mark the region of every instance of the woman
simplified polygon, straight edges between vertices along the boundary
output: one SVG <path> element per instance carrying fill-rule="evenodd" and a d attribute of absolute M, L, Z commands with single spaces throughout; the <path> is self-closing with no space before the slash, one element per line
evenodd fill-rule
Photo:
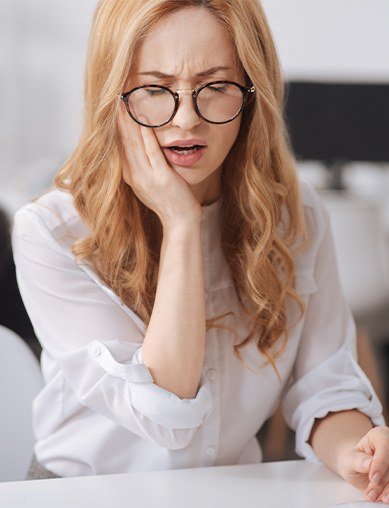
<path fill-rule="evenodd" d="M 13 237 L 20 289 L 43 348 L 42 367 L 47 384 L 34 402 L 34 423 L 37 441 L 29 477 L 70 476 L 261 462 L 261 451 L 254 436 L 280 400 L 288 423 L 297 433 L 297 452 L 311 460 L 321 460 L 372 498 L 388 496 L 388 466 L 386 453 L 389 441 L 377 396 L 355 360 L 355 326 L 340 290 L 328 218 L 311 187 L 298 182 L 282 118 L 283 88 L 276 54 L 263 11 L 256 1 L 200 0 L 103 0 L 98 5 L 90 39 L 86 71 L 84 130 L 77 148 L 55 179 L 56 188 L 16 213 Z"/>

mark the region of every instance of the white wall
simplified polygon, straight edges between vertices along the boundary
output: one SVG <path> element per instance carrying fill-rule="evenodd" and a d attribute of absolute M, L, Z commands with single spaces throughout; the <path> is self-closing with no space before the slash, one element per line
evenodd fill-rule
<path fill-rule="evenodd" d="M 78 137 L 81 123 L 82 79 L 87 37 L 96 0 L 0 0 L 0 183 L 0 200 L 7 208 L 12 210 L 47 186 L 54 174 L 72 149 Z"/>
<path fill-rule="evenodd" d="M 301 80 L 320 80 L 378 82 L 389 82 L 389 0 L 261 0 L 266 12 L 276 41 L 285 75 L 288 79 Z"/>

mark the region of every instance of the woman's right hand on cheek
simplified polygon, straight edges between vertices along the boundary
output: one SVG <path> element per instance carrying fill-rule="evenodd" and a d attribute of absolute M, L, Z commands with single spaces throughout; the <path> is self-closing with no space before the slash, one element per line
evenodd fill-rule
<path fill-rule="evenodd" d="M 188 184 L 167 162 L 152 128 L 143 127 L 130 118 L 123 103 L 119 107 L 118 125 L 123 145 L 124 158 L 122 168 L 122 175 L 124 180 L 133 190 L 136 195 L 144 204 L 158 215 L 164 228 L 169 228 L 179 224 L 192 223 L 201 218 L 201 206 L 194 196 Z"/>

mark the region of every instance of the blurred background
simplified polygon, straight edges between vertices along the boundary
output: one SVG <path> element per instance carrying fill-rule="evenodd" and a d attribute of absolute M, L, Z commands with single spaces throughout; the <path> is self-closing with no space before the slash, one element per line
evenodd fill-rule
<path fill-rule="evenodd" d="M 389 0 L 262 0 L 279 52 L 287 87 L 286 115 L 301 177 L 309 181 L 318 189 L 329 212 L 334 232 L 340 273 L 344 290 L 358 326 L 358 346 L 361 364 L 370 377 L 384 404 L 388 405 L 389 367 L 389 56 Z M 18 294 L 8 235 L 15 210 L 50 187 L 54 175 L 77 143 L 81 125 L 83 68 L 87 40 L 96 0 L 0 0 L 0 202 L 2 227 L 0 238 L 0 323 L 23 337 L 38 358 L 40 349 Z M 283 426 L 282 418 L 277 414 L 259 437 L 264 440 L 265 457 L 270 460 L 293 457 L 292 439 Z"/>

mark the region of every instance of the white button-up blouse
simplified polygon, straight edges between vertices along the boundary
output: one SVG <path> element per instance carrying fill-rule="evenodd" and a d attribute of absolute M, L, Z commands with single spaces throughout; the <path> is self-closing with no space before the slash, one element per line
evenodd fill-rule
<path fill-rule="evenodd" d="M 318 460 L 307 441 L 315 418 L 324 417 L 328 412 L 356 408 L 370 417 L 375 425 L 383 424 L 382 407 L 369 381 L 356 361 L 355 325 L 341 290 L 328 216 L 314 191 L 307 183 L 301 182 L 301 191 L 311 244 L 308 250 L 296 257 L 297 289 L 306 304 L 305 318 L 294 324 L 298 307 L 291 302 L 288 309 L 289 335 L 288 345 L 277 361 L 281 382 L 253 342 L 241 350 L 246 366 L 233 354 L 232 346 L 246 337 L 249 329 L 239 308 L 229 269 L 221 250 L 219 224 L 221 199 L 202 208 L 202 251 L 204 260 L 207 320 L 231 310 L 236 314 L 225 317 L 223 324 L 236 329 L 236 335 L 229 329 L 211 329 L 207 331 L 205 355 L 200 386 L 194 399 L 183 399 L 154 383 L 149 370 L 142 362 L 142 343 L 145 333 L 145 324 L 131 309 L 121 303 L 116 294 L 101 281 L 89 264 L 76 262 L 70 248 L 74 240 L 88 235 L 88 229 L 76 211 L 70 194 L 56 189 L 22 208 L 15 215 L 13 234 L 13 249 L 21 295 L 42 347 L 41 366 L 46 385 L 33 401 L 33 424 L 36 437 L 35 454 L 41 464 L 61 477 L 261 462 L 262 455 L 255 434 L 280 404 L 288 425 L 296 431 L 296 451 L 310 460 Z"/>

